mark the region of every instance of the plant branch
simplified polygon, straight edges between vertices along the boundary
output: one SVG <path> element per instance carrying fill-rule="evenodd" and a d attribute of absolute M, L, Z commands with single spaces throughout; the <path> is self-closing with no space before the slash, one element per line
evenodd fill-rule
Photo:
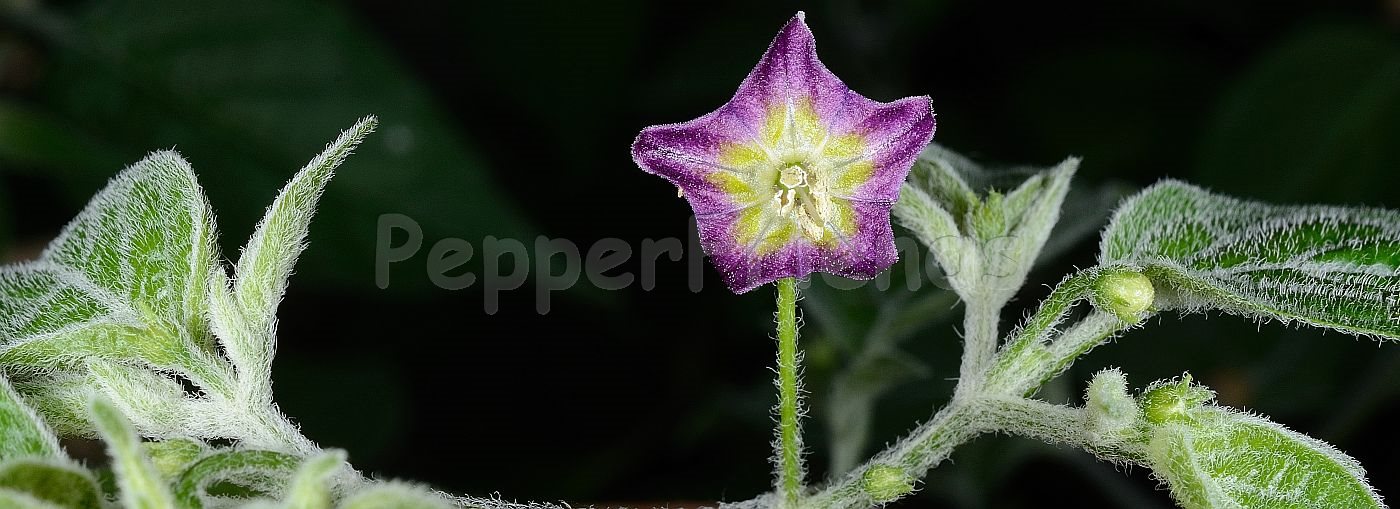
<path fill-rule="evenodd" d="M 955 399 L 937 413 L 932 419 L 918 427 L 913 432 L 873 458 L 865 467 L 851 472 L 810 498 L 807 507 L 822 509 L 844 509 L 872 507 L 880 504 L 863 488 L 865 472 L 871 466 L 891 466 L 901 469 L 908 478 L 918 478 L 947 458 L 954 448 L 979 434 L 977 415 L 979 411 L 970 400 Z"/>
<path fill-rule="evenodd" d="M 998 381 L 999 393 L 1025 396 L 1034 393 L 1047 382 L 1068 368 L 1075 360 L 1113 336 L 1135 325 L 1123 321 L 1114 314 L 1096 309 L 1084 318 L 1066 330 L 1049 345 L 1027 359 L 1006 359 L 1011 365 L 1022 364 L 1025 368 L 1011 370 L 1021 375 Z"/>
<path fill-rule="evenodd" d="M 1111 336 L 1133 325 L 1123 321 L 1114 314 L 1096 309 L 1057 336 L 1052 337 L 1073 306 L 1090 295 L 1097 272 L 1090 270 L 1070 277 L 1061 283 L 999 352 L 994 352 L 978 372 L 979 354 L 965 353 L 962 377 L 951 401 L 930 420 L 892 446 L 878 454 L 864 467 L 851 472 L 810 498 L 807 507 L 841 509 L 872 506 L 889 500 L 875 500 L 863 484 L 864 474 L 872 468 L 897 468 L 910 479 L 918 478 L 947 458 L 955 447 L 986 431 L 1019 431 L 1032 436 L 1054 432 L 1066 438 L 1059 441 L 1080 444 L 1086 440 L 1074 440 L 1070 429 L 1055 429 L 1055 425 L 1082 422 L 1075 409 L 1059 407 L 1021 397 L 1035 392 L 1046 382 L 1065 369 L 1079 357 Z M 996 344 L 996 312 L 970 299 L 967 304 L 967 345 L 969 349 L 983 346 L 988 333 L 994 348 Z"/>
<path fill-rule="evenodd" d="M 1125 462 L 1143 463 L 1146 457 L 1145 441 L 1115 439 L 1122 436 L 1104 433 L 1096 429 L 1086 409 L 1053 404 L 1028 398 L 1005 396 L 997 396 L 984 399 L 985 416 L 990 430 L 1036 439 L 1048 443 L 1069 445 L 1089 452 L 1102 459 L 1120 463 Z"/>
<path fill-rule="evenodd" d="M 979 391 L 986 378 L 988 368 L 995 356 L 998 344 L 998 331 L 1000 312 L 1002 304 L 998 301 L 981 295 L 977 295 L 965 302 L 966 310 L 964 322 L 964 350 L 960 367 L 958 390 L 971 394 Z"/>

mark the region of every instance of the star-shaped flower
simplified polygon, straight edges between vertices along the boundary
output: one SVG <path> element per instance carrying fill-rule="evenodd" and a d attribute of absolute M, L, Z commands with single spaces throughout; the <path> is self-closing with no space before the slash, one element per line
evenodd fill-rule
<path fill-rule="evenodd" d="M 897 261 L 889 213 L 916 157 L 932 138 L 935 123 L 928 96 L 911 97 L 888 103 L 875 102 L 850 90 L 818 60 L 812 35 L 800 11 L 781 30 L 727 105 L 689 122 L 648 127 L 639 134 L 632 148 L 634 161 L 645 171 L 663 177 L 679 188 L 695 213 L 702 245 L 732 291 L 740 294 L 774 280 L 823 272 L 859 279 L 871 279 Z"/>

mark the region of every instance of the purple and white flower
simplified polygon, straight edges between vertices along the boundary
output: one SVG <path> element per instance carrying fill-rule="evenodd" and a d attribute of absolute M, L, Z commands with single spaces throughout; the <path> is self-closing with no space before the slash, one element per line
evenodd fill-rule
<path fill-rule="evenodd" d="M 639 134 L 632 148 L 634 161 L 645 171 L 663 177 L 679 188 L 696 215 L 701 243 L 732 290 L 739 294 L 777 279 L 823 272 L 859 279 L 871 279 L 897 261 L 889 214 L 914 160 L 932 138 L 935 123 L 928 96 L 910 97 L 887 103 L 872 101 L 852 91 L 816 58 L 814 39 L 800 12 L 782 29 L 728 104 L 689 122 L 648 127 Z"/>

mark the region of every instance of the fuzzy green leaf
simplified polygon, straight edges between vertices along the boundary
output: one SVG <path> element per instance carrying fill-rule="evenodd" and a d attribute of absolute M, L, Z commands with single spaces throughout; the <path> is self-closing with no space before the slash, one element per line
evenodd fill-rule
<path fill-rule="evenodd" d="M 97 438 L 96 430 L 87 411 L 87 405 L 95 391 L 96 383 L 95 377 L 90 373 L 67 371 L 54 371 L 32 379 L 23 379 L 14 381 L 14 388 L 37 413 L 41 415 L 44 421 L 58 436 L 73 437 Z"/>
<path fill-rule="evenodd" d="M 207 278 L 215 259 L 212 222 L 206 202 L 189 165 L 172 151 L 156 152 L 120 173 L 101 191 L 51 245 L 38 262 L 0 269 L 0 341 L 0 361 L 48 366 L 86 357 L 140 359 L 159 366 L 171 365 L 197 345 L 208 345 L 209 334 L 206 327 Z"/>
<path fill-rule="evenodd" d="M 1181 182 L 1168 181 L 1153 186 L 1126 201 L 1115 215 L 1101 242 L 1100 264 L 1138 266 L 1161 288 L 1156 303 L 1159 308 L 1187 311 L 1222 310 L 1228 312 L 1335 329 L 1359 335 L 1400 338 L 1400 212 L 1374 208 L 1318 206 L 1278 206 L 1220 196 Z"/>
<path fill-rule="evenodd" d="M 373 116 L 362 119 L 327 146 L 325 150 L 299 171 L 283 189 L 268 210 L 244 249 L 236 267 L 231 291 L 226 289 L 222 269 L 217 270 L 211 285 L 212 320 L 219 338 L 230 358 L 238 368 L 245 397 L 265 404 L 271 401 L 271 364 L 275 350 L 276 312 L 298 257 L 305 248 L 310 222 L 322 193 L 335 170 L 364 138 L 379 124 Z"/>
<path fill-rule="evenodd" d="M 181 507 L 198 509 L 217 502 L 224 497 L 209 493 L 209 487 L 218 484 L 230 484 L 244 488 L 252 494 L 268 495 L 278 499 L 285 489 L 286 480 L 294 474 L 299 463 L 298 458 L 284 453 L 260 450 L 232 450 L 217 453 L 207 456 L 189 466 L 174 483 L 175 495 Z"/>
<path fill-rule="evenodd" d="M 1257 508 L 1262 509 L 1359 508 L 1381 508 L 1385 505 L 1366 482 L 1364 470 L 1353 459 L 1325 443 L 1292 431 L 1268 420 L 1218 407 L 1204 407 L 1191 412 L 1190 420 L 1172 421 L 1154 428 L 1148 454 L 1150 465 L 1156 475 L 1167 481 L 1175 500 L 1187 509 Z"/>
<path fill-rule="evenodd" d="M 332 450 L 310 458 L 303 463 L 292 479 L 284 504 L 286 509 L 331 509 L 332 505 L 331 491 L 333 475 L 347 464 L 345 451 Z"/>
<path fill-rule="evenodd" d="M 208 446 L 200 440 L 184 438 L 172 438 L 159 441 L 146 442 L 142 444 L 145 454 L 151 459 L 152 463 L 164 479 L 171 480 L 180 474 L 208 450 Z"/>
<path fill-rule="evenodd" d="M 4 377 L 0 375 L 0 460 L 30 456 L 35 457 L 54 457 L 62 455 L 56 438 L 43 421 L 24 401 Z"/>
<path fill-rule="evenodd" d="M 68 509 L 43 500 L 24 492 L 4 488 L 0 488 L 0 507 L 12 509 Z"/>
<path fill-rule="evenodd" d="M 26 458 L 7 461 L 0 465 L 0 489 L 27 494 L 35 499 L 66 509 L 98 509 L 102 507 L 100 493 L 97 483 L 89 472 L 64 460 Z M 0 507 L 13 507 L 1 503 Z M 4 501 L 4 497 L 0 497 L 0 502 Z"/>
<path fill-rule="evenodd" d="M 89 409 L 94 425 L 107 445 L 113 461 L 113 468 L 123 504 L 129 509 L 173 509 L 177 507 L 163 480 L 149 458 L 143 454 L 140 439 L 128 421 L 114 405 L 99 397 L 94 397 L 90 404 Z"/>
<path fill-rule="evenodd" d="M 936 145 L 930 145 L 917 160 L 893 210 L 894 216 L 932 250 L 956 291 L 965 298 L 984 297 L 1005 303 L 1020 288 L 1056 223 L 1072 177 L 1078 166 L 1078 159 L 1071 158 L 1050 169 L 1016 169 L 988 173 L 969 160 Z M 978 190 L 985 190 L 984 196 L 978 196 Z"/>
<path fill-rule="evenodd" d="M 110 399 L 111 403 L 125 415 L 140 434 L 153 437 L 174 436 L 190 432 L 189 426 L 191 407 L 199 400 L 187 400 L 182 386 L 174 380 L 144 367 L 94 358 L 89 360 L 87 365 L 99 387 Z"/>
<path fill-rule="evenodd" d="M 374 484 L 348 497 L 341 505 L 340 509 L 447 509 L 453 507 L 443 497 L 424 488 L 409 484 L 393 482 Z M 495 506 L 503 504 L 482 504 L 487 507 Z M 465 507 L 478 507 L 469 503 Z"/>

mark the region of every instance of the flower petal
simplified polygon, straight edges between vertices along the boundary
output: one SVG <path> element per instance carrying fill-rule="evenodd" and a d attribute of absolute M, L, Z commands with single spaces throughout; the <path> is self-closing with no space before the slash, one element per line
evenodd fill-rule
<path fill-rule="evenodd" d="M 632 156 L 637 165 L 646 172 L 661 176 L 682 190 L 697 216 L 729 211 L 749 201 L 745 198 L 752 189 L 745 189 L 743 176 L 745 168 L 735 168 L 732 161 L 725 161 L 725 153 L 733 153 L 742 141 L 749 137 L 746 130 L 736 127 L 733 118 L 723 109 L 689 122 L 648 127 L 639 134 L 632 147 Z"/>
<path fill-rule="evenodd" d="M 853 108 L 852 118 L 857 120 L 850 129 L 864 141 L 862 159 L 853 162 L 838 173 L 837 180 L 848 186 L 859 182 L 861 176 L 865 177 L 860 185 L 835 191 L 853 200 L 892 203 L 898 199 L 898 193 L 911 168 L 914 161 L 931 140 L 935 129 L 935 119 L 927 96 L 905 98 L 889 103 L 877 103 L 873 102 Z"/>
<path fill-rule="evenodd" d="M 731 291 L 741 294 L 767 283 L 786 277 L 804 278 L 815 272 L 824 272 L 855 279 L 871 279 L 898 260 L 890 222 L 890 204 L 850 202 L 849 212 L 856 227 L 851 235 L 818 244 L 812 242 L 794 230 L 791 223 L 780 217 L 766 223 L 761 214 L 755 225 L 753 214 L 739 211 L 698 217 L 697 222 L 701 244 Z"/>
<path fill-rule="evenodd" d="M 829 123 L 839 115 L 852 92 L 818 59 L 813 35 L 805 22 L 805 13 L 799 12 L 780 31 L 755 67 L 740 85 L 734 97 L 726 107 L 734 109 L 734 114 L 751 125 L 762 125 L 774 108 L 785 108 L 789 113 L 781 117 L 791 119 L 799 117 L 792 111 L 803 106 L 799 103 L 805 101 L 817 118 L 825 119 Z"/>

